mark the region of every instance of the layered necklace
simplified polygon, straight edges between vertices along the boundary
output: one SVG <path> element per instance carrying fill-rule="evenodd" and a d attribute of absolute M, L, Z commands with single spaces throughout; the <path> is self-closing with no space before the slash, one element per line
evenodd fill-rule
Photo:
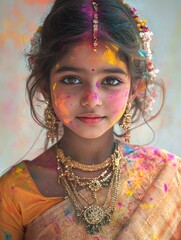
<path fill-rule="evenodd" d="M 58 182 L 59 184 L 62 183 L 64 187 L 66 195 L 70 200 L 75 208 L 75 212 L 79 222 L 84 223 L 89 234 L 93 234 L 99 232 L 102 226 L 109 223 L 115 207 L 115 204 L 117 200 L 121 174 L 121 163 L 123 160 L 123 156 L 120 148 L 118 142 L 116 142 L 114 151 L 109 158 L 102 162 L 102 163 L 90 165 L 82 164 L 74 160 L 70 157 L 65 157 L 63 152 L 59 147 L 57 150 L 57 160 Z M 91 172 L 102 171 L 98 176 L 91 178 L 83 177 L 79 176 L 74 172 L 76 169 L 80 171 L 87 172 Z M 88 190 L 92 193 L 93 199 L 92 203 L 77 189 L 79 186 Z M 97 193 L 104 187 L 108 188 L 104 203 L 100 204 Z"/>

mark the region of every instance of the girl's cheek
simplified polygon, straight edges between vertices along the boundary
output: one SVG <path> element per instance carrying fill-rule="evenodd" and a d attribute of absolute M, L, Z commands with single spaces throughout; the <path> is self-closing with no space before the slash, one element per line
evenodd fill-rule
<path fill-rule="evenodd" d="M 72 104 L 71 97 L 68 95 L 62 95 L 60 96 L 54 95 L 54 105 L 56 109 L 57 114 L 64 116 L 68 116 L 70 114 L 71 110 L 72 106 L 73 108 L 73 102 Z"/>
<path fill-rule="evenodd" d="M 118 112 L 120 108 L 124 108 L 125 104 L 126 105 L 128 99 L 129 93 L 129 89 L 128 91 L 124 91 L 124 92 L 120 94 L 120 92 L 115 93 L 117 92 L 115 92 L 112 94 L 108 96 L 108 100 L 109 102 L 113 107 L 114 108 L 118 110 Z"/>
<path fill-rule="evenodd" d="M 113 96 L 113 94 L 108 96 L 109 100 L 109 103 L 111 107 L 110 109 L 113 109 L 111 110 L 112 114 L 112 118 L 111 120 L 112 124 L 114 124 L 119 121 L 122 116 L 123 116 L 126 106 L 127 100 L 128 100 L 129 92 L 130 91 L 126 91 L 120 95 L 120 93 L 118 94 L 114 94 Z"/>

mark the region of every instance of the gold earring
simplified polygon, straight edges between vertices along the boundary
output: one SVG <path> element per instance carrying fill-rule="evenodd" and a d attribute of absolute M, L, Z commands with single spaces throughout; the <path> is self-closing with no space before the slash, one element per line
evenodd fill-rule
<path fill-rule="evenodd" d="M 124 136 L 125 142 L 130 143 L 131 134 L 130 133 L 131 121 L 132 117 L 131 110 L 131 102 L 128 101 L 127 104 L 125 112 L 123 117 L 122 124 L 119 125 L 123 128 L 124 132 L 125 130 Z"/>
<path fill-rule="evenodd" d="M 45 126 L 47 130 L 47 134 L 46 134 L 48 139 L 50 139 L 52 144 L 54 143 L 56 138 L 57 138 L 58 128 L 60 121 L 56 116 L 52 107 L 49 101 L 47 101 L 47 107 L 44 112 L 45 122 Z"/>

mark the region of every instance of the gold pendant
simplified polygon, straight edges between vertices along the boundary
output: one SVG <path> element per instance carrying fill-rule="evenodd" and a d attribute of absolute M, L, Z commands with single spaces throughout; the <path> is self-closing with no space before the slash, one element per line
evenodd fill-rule
<path fill-rule="evenodd" d="M 99 180 L 96 179 L 92 181 L 90 185 L 89 183 L 89 188 L 91 191 L 95 191 L 96 192 L 100 190 L 102 186 Z"/>
<path fill-rule="evenodd" d="M 82 212 L 81 216 L 79 215 L 78 215 L 86 224 L 87 231 L 89 234 L 93 234 L 97 232 L 100 232 L 100 228 L 104 225 L 109 223 L 110 221 L 110 215 L 106 213 L 104 209 L 101 207 L 94 204 L 93 205 L 89 205 L 87 208 L 86 206 Z"/>

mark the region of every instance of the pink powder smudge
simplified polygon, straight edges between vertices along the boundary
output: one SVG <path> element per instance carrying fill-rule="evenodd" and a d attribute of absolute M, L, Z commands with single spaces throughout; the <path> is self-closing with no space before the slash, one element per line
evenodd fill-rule
<path fill-rule="evenodd" d="M 173 160 L 174 159 L 174 155 L 170 154 L 167 154 L 167 155 L 169 159 L 169 160 Z"/>
<path fill-rule="evenodd" d="M 168 190 L 168 188 L 167 184 L 164 184 L 164 191 L 167 192 Z"/>
<path fill-rule="evenodd" d="M 120 207 L 125 206 L 120 202 L 118 202 L 118 206 Z"/>
<path fill-rule="evenodd" d="M 99 90 L 100 86 L 100 85 L 97 81 L 96 86 Z"/>

